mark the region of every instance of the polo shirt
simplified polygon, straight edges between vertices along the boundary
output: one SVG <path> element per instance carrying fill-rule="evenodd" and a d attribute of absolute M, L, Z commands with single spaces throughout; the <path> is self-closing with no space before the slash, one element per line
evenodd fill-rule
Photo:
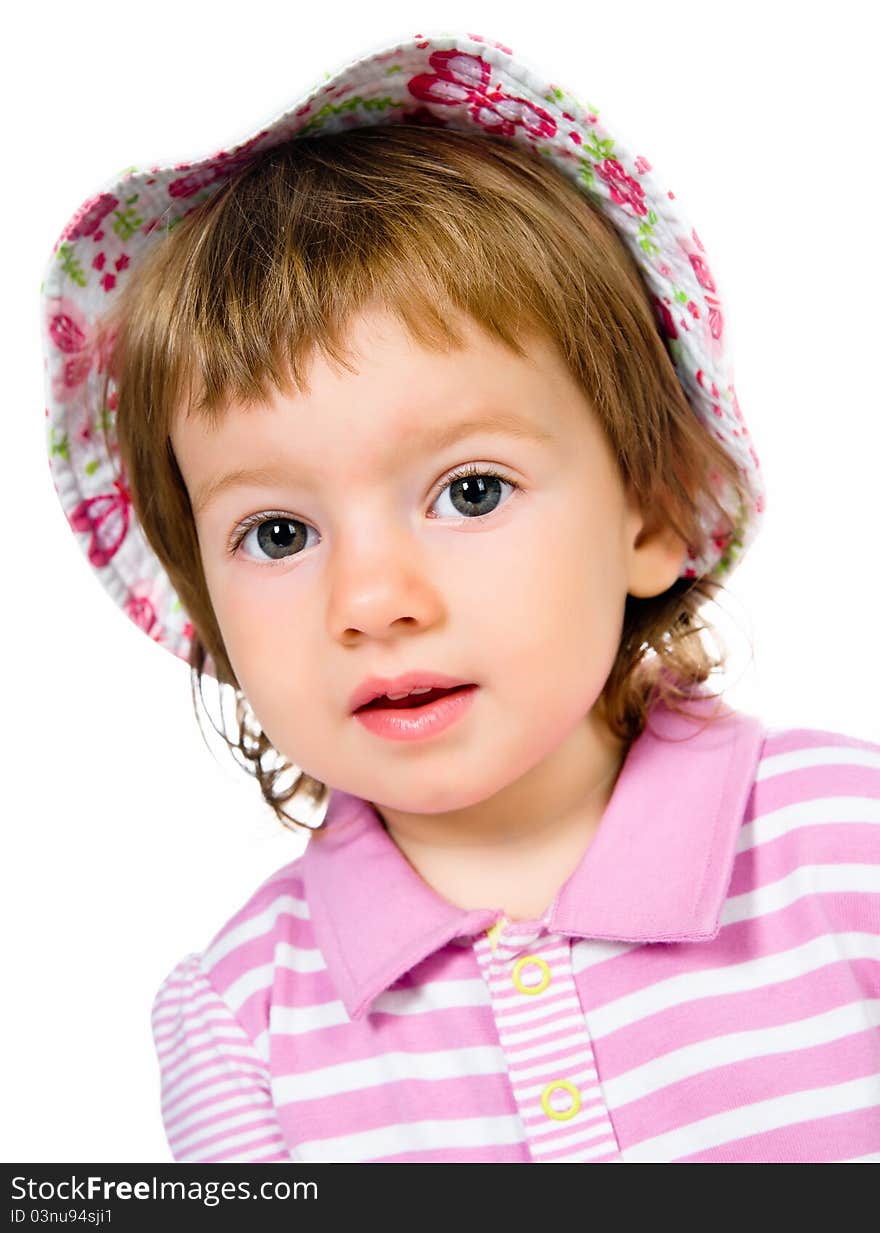
<path fill-rule="evenodd" d="M 325 834 L 309 838 L 304 853 L 263 882 L 203 951 L 187 954 L 165 978 L 153 1004 L 152 1025 L 161 1078 L 161 1112 L 172 1157 L 180 1162 L 816 1162 L 880 1160 L 880 745 L 839 733 L 797 728 L 769 729 L 748 713 L 727 709 L 711 723 L 686 718 L 658 704 L 642 734 L 631 744 L 594 838 L 542 917 L 510 922 L 498 906 L 465 911 L 426 884 L 388 834 L 372 804 L 338 790 L 330 793 Z M 698 716 L 712 709 L 702 697 L 689 708 Z"/>

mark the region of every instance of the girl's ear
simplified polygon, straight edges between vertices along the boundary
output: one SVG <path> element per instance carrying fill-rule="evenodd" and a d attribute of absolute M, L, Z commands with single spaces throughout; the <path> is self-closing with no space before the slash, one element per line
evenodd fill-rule
<path fill-rule="evenodd" d="M 627 484 L 628 547 L 629 551 L 628 594 L 638 598 L 649 598 L 665 592 L 680 576 L 688 549 L 686 542 L 664 521 L 662 514 L 656 511 L 647 514 L 642 510 L 631 484 Z"/>

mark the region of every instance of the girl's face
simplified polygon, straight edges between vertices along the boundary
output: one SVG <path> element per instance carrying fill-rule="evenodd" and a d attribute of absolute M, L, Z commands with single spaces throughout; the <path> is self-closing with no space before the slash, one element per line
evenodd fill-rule
<path fill-rule="evenodd" d="M 309 396 L 278 394 L 257 407 L 229 406 L 215 430 L 197 416 L 177 417 L 171 441 L 192 502 L 208 587 L 232 667 L 262 727 L 277 750 L 316 779 L 395 811 L 418 814 L 459 810 L 486 800 L 523 778 L 535 785 L 567 745 L 603 740 L 595 707 L 619 647 L 626 594 L 657 595 L 678 577 L 686 545 L 666 532 L 646 531 L 591 407 L 550 342 L 535 339 L 522 360 L 466 321 L 467 349 L 436 355 L 414 344 L 393 316 L 379 310 L 362 315 L 349 338 L 356 372 L 336 371 L 318 355 L 308 371 Z M 352 715 L 350 699 L 369 676 L 391 677 L 422 668 L 478 685 L 470 707 L 452 726 L 427 739 L 403 742 L 376 735 Z M 450 473 L 468 465 L 484 480 L 453 479 Z"/>

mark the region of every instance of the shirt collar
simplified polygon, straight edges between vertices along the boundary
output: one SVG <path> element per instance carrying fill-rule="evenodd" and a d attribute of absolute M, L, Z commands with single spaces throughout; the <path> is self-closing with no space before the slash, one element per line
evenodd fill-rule
<path fill-rule="evenodd" d="M 557 895 L 546 916 L 548 931 L 575 937 L 640 942 L 700 942 L 716 937 L 731 876 L 738 835 L 754 780 L 763 737 L 759 718 L 721 706 L 719 717 L 704 726 L 657 703 L 642 734 L 631 744 L 595 837 Z M 372 1001 L 407 971 L 458 936 L 464 938 L 487 930 L 503 913 L 499 907 L 465 910 L 447 902 L 420 877 L 387 833 L 373 805 L 355 796 L 333 789 L 326 813 L 327 829 L 310 838 L 300 865 L 317 942 L 351 1020 L 364 1017 Z M 693 715 L 709 717 L 720 703 L 703 695 L 688 704 Z"/>

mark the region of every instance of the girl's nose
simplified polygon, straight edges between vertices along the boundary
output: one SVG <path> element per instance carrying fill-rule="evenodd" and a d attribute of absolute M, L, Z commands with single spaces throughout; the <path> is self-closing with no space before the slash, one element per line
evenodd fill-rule
<path fill-rule="evenodd" d="M 442 617 L 444 607 L 437 580 L 432 578 L 425 552 L 410 535 L 377 530 L 370 540 L 364 533 L 359 535 L 356 542 L 337 549 L 328 567 L 331 572 L 327 613 L 329 632 L 336 640 L 347 641 L 360 635 L 381 639 L 408 626 L 414 629 L 430 627 Z"/>

